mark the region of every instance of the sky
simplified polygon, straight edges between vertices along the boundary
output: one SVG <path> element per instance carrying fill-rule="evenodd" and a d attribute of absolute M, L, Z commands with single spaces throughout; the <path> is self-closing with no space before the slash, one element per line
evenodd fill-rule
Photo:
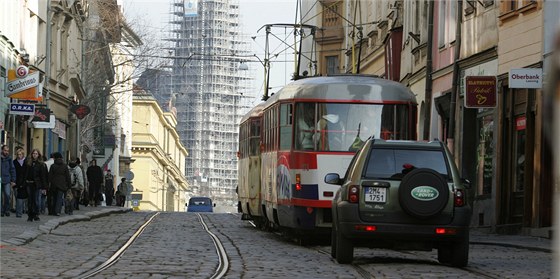
<path fill-rule="evenodd" d="M 257 32 L 264 24 L 288 23 L 293 24 L 295 20 L 296 12 L 296 0 L 239 0 L 241 25 L 243 26 L 242 33 L 248 37 L 252 44 L 251 54 L 255 54 L 263 61 L 266 34 L 264 29 Z M 167 30 L 171 27 L 168 22 L 170 17 L 169 14 L 171 0 L 118 0 L 122 4 L 127 22 L 134 26 L 138 26 L 144 30 L 154 34 L 160 34 L 156 37 L 165 38 Z M 290 82 L 290 78 L 293 70 L 293 63 L 285 62 L 293 60 L 292 52 L 284 52 L 274 60 L 271 59 L 271 67 L 270 82 L 271 92 L 276 92 L 284 85 Z M 261 63 L 249 63 L 252 70 L 254 80 L 253 84 L 255 96 L 263 96 L 264 68 Z M 284 49 L 279 40 L 270 37 L 270 44 L 269 48 L 270 52 L 277 53 Z M 284 31 L 289 32 L 289 30 L 285 30 L 275 28 L 271 31 L 276 35 L 281 38 L 285 37 Z M 250 37 L 255 37 L 254 41 Z"/>

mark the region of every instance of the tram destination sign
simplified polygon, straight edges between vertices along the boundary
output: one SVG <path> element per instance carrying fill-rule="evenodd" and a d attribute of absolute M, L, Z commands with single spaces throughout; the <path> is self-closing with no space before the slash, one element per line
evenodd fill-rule
<path fill-rule="evenodd" d="M 465 79 L 465 107 L 470 108 L 492 108 L 496 107 L 497 85 L 497 80 L 496 76 L 466 76 Z"/>

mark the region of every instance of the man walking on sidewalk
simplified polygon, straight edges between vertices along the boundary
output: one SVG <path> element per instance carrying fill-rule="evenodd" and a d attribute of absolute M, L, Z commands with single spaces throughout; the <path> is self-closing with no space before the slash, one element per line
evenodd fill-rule
<path fill-rule="evenodd" d="M 15 168 L 13 164 L 13 160 L 9 154 L 9 147 L 6 145 L 2 145 L 1 150 L 1 187 L 1 203 L 0 201 L 1 209 L 1 217 L 10 216 L 11 202 L 11 192 L 12 188 L 15 184 L 16 178 Z"/>
<path fill-rule="evenodd" d="M 101 204 L 101 200 L 99 198 L 101 195 L 101 186 L 103 182 L 103 172 L 101 167 L 97 166 L 97 162 L 94 158 L 91 163 L 86 172 L 89 185 L 89 192 L 90 204 L 92 201 L 94 206 L 97 206 Z"/>

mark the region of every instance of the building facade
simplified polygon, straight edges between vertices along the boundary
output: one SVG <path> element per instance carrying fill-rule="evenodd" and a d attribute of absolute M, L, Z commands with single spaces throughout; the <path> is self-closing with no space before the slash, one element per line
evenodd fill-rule
<path fill-rule="evenodd" d="M 132 122 L 131 156 L 134 159 L 130 166 L 131 171 L 133 174 L 131 182 L 134 190 L 132 195 L 140 195 L 138 206 L 140 210 L 177 211 L 182 211 L 187 200 L 188 183 L 185 177 L 185 160 L 188 155 L 187 149 L 182 145 L 180 137 L 176 130 L 177 120 L 173 113 L 163 111 L 151 94 L 143 90 L 136 90 L 133 97 Z"/>
<path fill-rule="evenodd" d="M 82 82 L 82 60 L 84 53 L 83 42 L 87 8 L 87 1 L 74 1 L 70 4 L 65 1 L 3 1 L 0 5 L 1 14 L 0 25 L 1 38 L 0 55 L 0 74 L 2 107 L 0 113 L 2 124 L 2 141 L 13 149 L 22 147 L 28 154 L 35 147 L 45 154 L 49 154 L 57 150 L 69 157 L 79 155 L 80 149 L 79 125 L 75 114 L 68 108 L 88 97 Z M 30 74 L 39 73 L 38 83 L 28 90 L 32 90 L 36 93 L 21 95 L 24 91 L 10 95 L 5 85 L 15 79 L 9 74 L 20 66 L 26 66 Z M 9 104 L 32 104 L 34 108 L 32 115 L 22 115 L 9 109 Z"/>

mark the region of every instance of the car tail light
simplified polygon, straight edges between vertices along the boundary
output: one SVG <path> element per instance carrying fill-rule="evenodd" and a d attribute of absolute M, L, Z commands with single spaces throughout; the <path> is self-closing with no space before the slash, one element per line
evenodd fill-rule
<path fill-rule="evenodd" d="M 295 187 L 296 191 L 301 191 L 302 189 L 300 174 L 296 174 L 296 183 Z"/>
<path fill-rule="evenodd" d="M 456 189 L 454 195 L 454 205 L 457 207 L 461 207 L 465 205 L 465 202 L 464 191 L 460 189 Z"/>
<path fill-rule="evenodd" d="M 455 235 L 457 232 L 457 230 L 453 228 L 436 228 L 435 230 L 436 234 L 441 235 Z"/>
<path fill-rule="evenodd" d="M 357 185 L 353 185 L 349 187 L 348 194 L 348 201 L 352 203 L 357 203 L 359 200 L 359 189 Z"/>
<path fill-rule="evenodd" d="M 365 231 L 372 232 L 377 230 L 376 226 L 366 225 L 356 225 L 355 228 L 355 230 L 360 231 Z"/>

